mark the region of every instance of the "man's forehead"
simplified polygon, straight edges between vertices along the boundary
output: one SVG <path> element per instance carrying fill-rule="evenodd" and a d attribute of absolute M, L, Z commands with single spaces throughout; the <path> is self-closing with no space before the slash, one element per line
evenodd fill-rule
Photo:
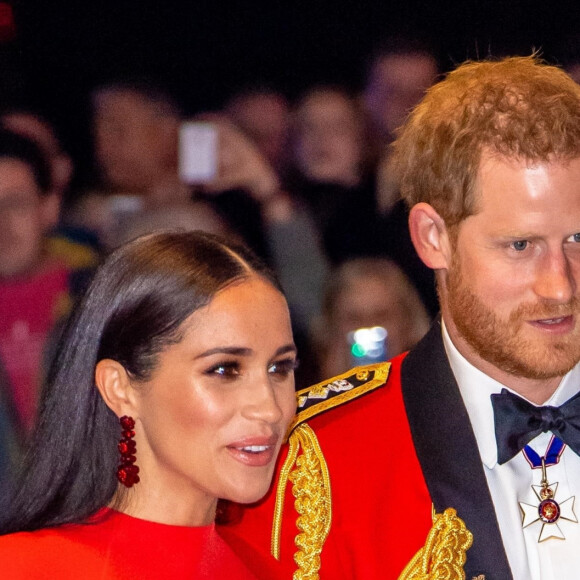
<path fill-rule="evenodd" d="M 17 157 L 7 156 L 0 155 L 0 174 L 7 176 L 9 172 L 13 177 L 16 173 L 27 180 L 29 178 L 32 182 L 35 182 L 34 168 L 24 160 Z"/>
<path fill-rule="evenodd" d="M 34 199 L 42 197 L 42 193 L 36 182 L 34 173 L 30 167 L 25 163 L 17 159 L 0 159 L 0 198 L 4 201 L 8 199 L 19 201 Z"/>
<path fill-rule="evenodd" d="M 565 200 L 569 209 L 568 216 L 580 205 L 580 155 L 572 157 L 550 157 L 546 159 L 528 159 L 516 156 L 508 156 L 487 152 L 482 154 L 475 180 L 473 184 L 473 205 L 471 215 L 476 215 L 484 210 L 500 206 L 507 212 L 516 211 L 516 203 L 520 203 L 518 211 L 526 214 L 535 212 L 540 214 L 551 213 L 555 207 L 560 207 Z"/>
<path fill-rule="evenodd" d="M 122 119 L 126 118 L 128 113 L 134 116 L 138 115 L 152 119 L 174 117 L 167 112 L 167 107 L 160 103 L 155 102 L 138 92 L 128 89 L 122 89 L 103 92 L 95 101 L 95 119 L 119 118 Z"/>

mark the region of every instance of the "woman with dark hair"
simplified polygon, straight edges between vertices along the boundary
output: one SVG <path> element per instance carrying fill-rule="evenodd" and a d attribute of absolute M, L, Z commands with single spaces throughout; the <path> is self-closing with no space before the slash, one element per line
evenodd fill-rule
<path fill-rule="evenodd" d="M 66 331 L 42 397 L 40 418 L 17 486 L 0 511 L 0 549 L 0 576 L 4 578 L 124 578 L 255 578 L 246 566 L 253 566 L 258 578 L 266 578 L 268 563 L 235 552 L 217 535 L 214 524 L 218 498 L 246 504 L 260 499 L 269 488 L 279 448 L 295 409 L 294 378 L 296 355 L 286 302 L 269 270 L 246 249 L 205 233 L 159 233 L 138 239 L 118 249 L 102 264 Z"/>

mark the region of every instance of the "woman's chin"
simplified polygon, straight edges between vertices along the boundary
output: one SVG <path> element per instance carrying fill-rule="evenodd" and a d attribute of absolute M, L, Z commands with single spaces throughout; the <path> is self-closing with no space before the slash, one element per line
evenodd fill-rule
<path fill-rule="evenodd" d="M 250 504 L 258 502 L 267 494 L 270 487 L 270 483 L 266 483 L 259 486 L 252 486 L 245 489 L 238 488 L 225 499 L 240 504 Z"/>

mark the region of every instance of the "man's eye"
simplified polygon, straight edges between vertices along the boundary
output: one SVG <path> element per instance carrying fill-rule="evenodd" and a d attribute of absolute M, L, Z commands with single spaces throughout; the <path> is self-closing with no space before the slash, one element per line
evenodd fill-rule
<path fill-rule="evenodd" d="M 512 242 L 511 247 L 518 252 L 524 251 L 528 246 L 528 241 L 524 240 L 517 240 L 519 241 Z"/>
<path fill-rule="evenodd" d="M 580 233 L 577 233 L 571 236 L 571 241 L 576 243 L 580 243 Z"/>

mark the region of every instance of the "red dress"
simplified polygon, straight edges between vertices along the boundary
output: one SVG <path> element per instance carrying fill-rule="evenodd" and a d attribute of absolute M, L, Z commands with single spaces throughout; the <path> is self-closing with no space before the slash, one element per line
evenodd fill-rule
<path fill-rule="evenodd" d="M 79 580 L 118 580 L 202 579 L 253 580 L 273 577 L 257 559 L 255 573 L 250 570 L 216 531 L 215 525 L 192 527 L 167 525 L 139 519 L 105 508 L 94 519 L 93 523 L 69 525 L 30 532 L 21 532 L 0 537 L 0 578 L 15 580 Z"/>

